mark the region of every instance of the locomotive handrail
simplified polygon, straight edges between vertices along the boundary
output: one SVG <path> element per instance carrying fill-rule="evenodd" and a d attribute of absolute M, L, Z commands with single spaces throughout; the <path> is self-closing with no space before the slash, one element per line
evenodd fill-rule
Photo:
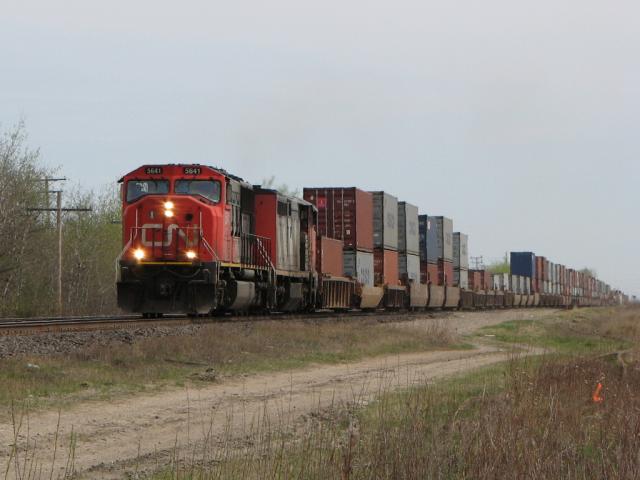
<path fill-rule="evenodd" d="M 200 228 L 200 238 L 202 242 L 205 247 L 214 258 L 217 261 L 221 260 L 215 251 L 210 245 L 204 236 L 204 232 Z"/>
<path fill-rule="evenodd" d="M 115 262 L 116 274 L 116 282 L 119 282 L 121 278 L 120 277 L 121 273 L 120 268 L 120 262 L 126 251 L 131 248 L 132 243 L 134 238 L 130 238 L 128 242 L 117 257 Z"/>
<path fill-rule="evenodd" d="M 240 239 L 241 250 L 240 255 L 241 264 L 251 267 L 267 268 L 268 272 L 270 289 L 269 294 L 270 298 L 268 302 L 268 307 L 275 307 L 277 304 L 277 289 L 275 288 L 277 277 L 275 265 L 274 265 L 269 253 L 271 248 L 270 239 L 266 237 L 262 237 L 252 234 L 241 234 Z"/>
<path fill-rule="evenodd" d="M 245 233 L 240 235 L 240 262 L 243 266 L 265 268 L 275 271 L 275 268 L 269 254 L 270 246 L 270 239 L 252 234 Z"/>

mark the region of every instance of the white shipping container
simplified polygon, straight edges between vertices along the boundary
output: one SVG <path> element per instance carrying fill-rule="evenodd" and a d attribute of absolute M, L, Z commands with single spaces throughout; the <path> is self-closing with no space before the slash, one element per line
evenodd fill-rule
<path fill-rule="evenodd" d="M 408 277 L 408 279 L 418 283 L 420 282 L 420 259 L 419 255 L 405 254 L 399 254 L 399 273 L 401 278 Z"/>
<path fill-rule="evenodd" d="M 511 290 L 510 285 L 510 276 L 508 273 L 498 274 L 498 275 L 502 277 L 502 281 L 501 282 L 502 286 L 502 290 L 506 291 L 510 291 Z"/>
<path fill-rule="evenodd" d="M 371 192 L 373 195 L 373 231 L 374 247 L 394 250 L 398 250 L 398 202 L 397 198 L 384 192 Z"/>
<path fill-rule="evenodd" d="M 418 207 L 405 202 L 398 202 L 398 249 L 400 253 L 419 254 L 419 240 Z"/>
<path fill-rule="evenodd" d="M 459 232 L 453 233 L 453 258 L 454 268 L 469 269 L 468 244 L 468 235 Z"/>
<path fill-rule="evenodd" d="M 521 287 L 520 280 L 520 276 L 516 275 L 511 275 L 510 283 L 511 291 L 514 293 L 519 294 L 521 293 L 520 288 Z"/>
<path fill-rule="evenodd" d="M 455 285 L 461 288 L 467 289 L 469 288 L 468 275 L 468 270 L 454 269 L 454 285 Z"/>
<path fill-rule="evenodd" d="M 373 253 L 360 251 L 344 251 L 344 272 L 345 276 L 354 278 L 364 285 L 370 286 L 374 286 L 374 260 Z"/>

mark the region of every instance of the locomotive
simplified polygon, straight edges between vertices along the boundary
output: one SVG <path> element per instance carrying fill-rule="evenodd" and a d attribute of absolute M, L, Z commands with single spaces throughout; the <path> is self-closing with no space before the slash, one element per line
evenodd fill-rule
<path fill-rule="evenodd" d="M 309 202 L 280 193 L 275 190 L 253 186 L 221 169 L 202 165 L 177 165 L 143 166 L 127 174 L 120 180 L 122 196 L 123 249 L 118 259 L 117 294 L 119 307 L 123 310 L 153 316 L 168 313 L 185 313 L 193 315 L 249 310 L 282 311 L 306 310 L 315 307 L 317 275 L 314 268 L 316 210 Z"/>
<path fill-rule="evenodd" d="M 471 291 L 452 286 L 405 279 L 397 283 L 367 282 L 361 278 L 319 273 L 326 237 L 318 237 L 318 209 L 313 203 L 267 188 L 250 184 L 220 168 L 194 164 L 143 165 L 121 178 L 123 249 L 117 260 L 117 298 L 120 309 L 153 318 L 165 314 L 212 315 L 230 312 L 289 312 L 321 309 L 344 310 L 353 309 L 493 308 L 502 307 L 593 305 L 613 302 L 613 298 L 575 298 L 565 295 L 547 295 L 530 292 L 515 292 L 500 288 Z M 360 229 L 367 239 L 372 231 Z M 321 225 L 325 231 L 327 220 L 323 217 Z M 346 225 L 340 225 L 344 235 Z"/>

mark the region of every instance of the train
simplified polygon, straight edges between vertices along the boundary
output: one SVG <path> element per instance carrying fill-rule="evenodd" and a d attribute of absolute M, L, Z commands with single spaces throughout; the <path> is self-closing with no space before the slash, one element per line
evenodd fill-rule
<path fill-rule="evenodd" d="M 606 287 L 597 292 L 541 292 L 511 288 L 510 284 L 490 285 L 486 282 L 471 288 L 453 284 L 446 272 L 444 282 L 429 276 L 379 275 L 378 269 L 394 272 L 398 261 L 392 250 L 378 256 L 374 251 L 382 227 L 386 197 L 353 188 L 338 189 L 342 208 L 350 201 L 370 202 L 372 208 L 363 210 L 357 220 L 346 214 L 327 216 L 327 198 L 315 195 L 320 189 L 305 189 L 305 198 L 289 195 L 274 189 L 252 184 L 220 168 L 197 164 L 142 165 L 120 178 L 122 207 L 122 250 L 117 259 L 117 300 L 122 310 L 153 318 L 168 314 L 186 314 L 192 316 L 328 310 L 503 308 L 546 306 L 598 305 L 622 303 L 623 295 Z M 375 257 L 381 267 L 369 272 L 362 266 L 358 251 L 363 258 Z M 327 267 L 333 260 L 335 268 Z"/>

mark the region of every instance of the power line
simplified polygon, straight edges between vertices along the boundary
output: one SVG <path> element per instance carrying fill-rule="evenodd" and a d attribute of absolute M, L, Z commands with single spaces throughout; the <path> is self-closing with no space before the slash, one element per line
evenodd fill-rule
<path fill-rule="evenodd" d="M 470 258 L 470 262 L 473 266 L 474 271 L 475 270 L 482 270 L 485 268 L 483 256 L 471 256 Z"/>

